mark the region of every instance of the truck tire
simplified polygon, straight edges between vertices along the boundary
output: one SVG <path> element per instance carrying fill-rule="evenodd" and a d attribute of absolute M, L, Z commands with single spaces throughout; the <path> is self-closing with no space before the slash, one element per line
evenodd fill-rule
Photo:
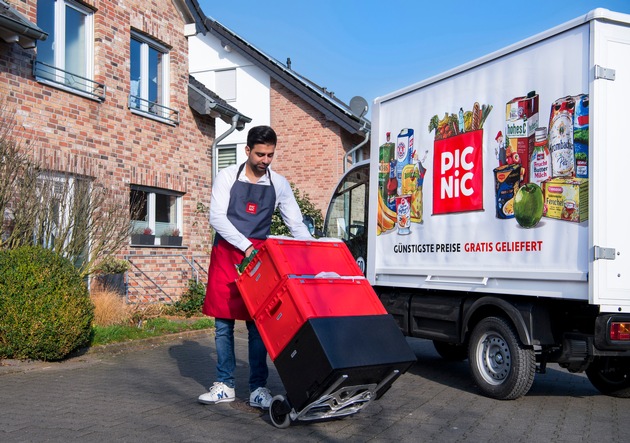
<path fill-rule="evenodd" d="M 436 351 L 442 358 L 448 361 L 462 361 L 468 358 L 468 351 L 465 345 L 457 344 L 453 344 L 445 342 L 434 340 L 433 344 Z"/>
<path fill-rule="evenodd" d="M 621 398 L 630 398 L 630 358 L 610 357 L 597 357 L 590 364 L 585 372 L 589 380 L 593 385 L 597 389 L 603 394 Z"/>
<path fill-rule="evenodd" d="M 504 319 L 499 317 L 489 317 L 482 320 L 475 326 L 471 335 L 469 347 L 469 362 L 473 378 L 483 394 L 489 397 L 502 400 L 510 400 L 518 398 L 526 394 L 532 386 L 536 367 L 534 350 L 525 347 L 520 341 L 512 325 Z"/>

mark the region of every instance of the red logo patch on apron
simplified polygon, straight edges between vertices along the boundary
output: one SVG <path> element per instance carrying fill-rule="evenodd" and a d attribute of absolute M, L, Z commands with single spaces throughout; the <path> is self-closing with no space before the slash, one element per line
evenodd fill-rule
<path fill-rule="evenodd" d="M 252 214 L 256 214 L 257 212 L 257 204 L 255 203 L 251 203 L 251 202 L 246 204 L 246 212 Z"/>

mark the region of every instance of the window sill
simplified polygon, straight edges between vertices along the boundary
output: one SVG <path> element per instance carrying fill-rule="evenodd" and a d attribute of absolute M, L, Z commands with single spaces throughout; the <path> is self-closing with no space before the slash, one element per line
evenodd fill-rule
<path fill-rule="evenodd" d="M 92 100 L 101 103 L 105 101 L 105 95 L 101 96 L 92 94 L 75 88 L 70 87 L 62 83 L 56 82 L 40 77 L 36 77 L 36 81 L 41 84 L 44 84 L 60 90 Z"/>
<path fill-rule="evenodd" d="M 132 114 L 138 115 L 153 120 L 163 123 L 167 124 L 174 127 L 178 125 L 178 122 L 171 120 L 167 118 L 161 117 L 153 113 L 146 111 L 139 110 L 134 108 L 129 108 Z"/>
<path fill-rule="evenodd" d="M 131 244 L 128 246 L 135 248 L 151 248 L 172 249 L 188 249 L 188 246 L 184 245 L 179 246 L 167 245 L 158 245 L 138 244 Z"/>

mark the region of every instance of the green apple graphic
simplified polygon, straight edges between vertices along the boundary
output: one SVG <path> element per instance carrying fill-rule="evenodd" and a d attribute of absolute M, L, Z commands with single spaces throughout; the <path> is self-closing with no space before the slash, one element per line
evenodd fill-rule
<path fill-rule="evenodd" d="M 531 228 L 536 226 L 542 217 L 544 204 L 543 194 L 541 189 L 536 183 L 529 183 L 520 187 L 514 199 L 514 215 L 519 225 L 525 228 Z"/>

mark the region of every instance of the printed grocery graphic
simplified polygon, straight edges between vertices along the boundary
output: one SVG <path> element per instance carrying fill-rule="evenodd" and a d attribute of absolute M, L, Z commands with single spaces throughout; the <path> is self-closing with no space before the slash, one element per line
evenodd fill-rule
<path fill-rule="evenodd" d="M 522 228 L 532 228 L 537 226 L 543 216 L 566 221 L 580 222 L 587 219 L 588 207 L 588 95 L 567 96 L 552 101 L 548 126 L 541 126 L 539 115 L 539 97 L 534 90 L 523 96 L 512 99 L 506 103 L 505 129 L 497 132 L 495 151 L 498 166 L 494 168 L 496 217 L 501 220 L 514 218 Z"/>
<path fill-rule="evenodd" d="M 377 222 L 377 235 L 395 229 L 399 235 L 406 235 L 411 233 L 411 223 L 422 223 L 423 215 L 423 199 L 422 194 L 424 178 L 426 174 L 426 170 L 422 163 L 426 161 L 427 150 L 421 161 L 414 145 L 414 130 L 410 128 L 404 128 L 397 134 L 396 143 L 392 141 L 390 132 L 386 132 L 386 141 L 379 148 L 379 184 Z"/>
<path fill-rule="evenodd" d="M 457 213 L 483 210 L 483 125 L 492 109 L 492 105 L 481 105 L 476 101 L 471 110 L 465 112 L 461 106 L 458 113 L 447 114 L 441 119 L 436 115 L 430 119 L 428 128 L 430 133 L 435 131 L 434 144 L 433 173 L 433 215 L 442 214 Z"/>

